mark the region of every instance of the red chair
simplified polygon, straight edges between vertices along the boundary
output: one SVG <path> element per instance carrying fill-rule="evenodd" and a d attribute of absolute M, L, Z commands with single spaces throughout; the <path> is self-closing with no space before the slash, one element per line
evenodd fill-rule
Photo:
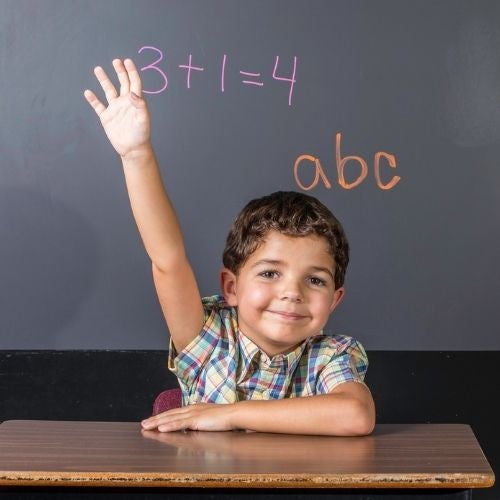
<path fill-rule="evenodd" d="M 160 393 L 156 398 L 153 405 L 153 410 L 152 412 L 153 416 L 166 411 L 173 409 L 178 408 L 182 406 L 182 392 L 180 388 L 166 390 Z"/>

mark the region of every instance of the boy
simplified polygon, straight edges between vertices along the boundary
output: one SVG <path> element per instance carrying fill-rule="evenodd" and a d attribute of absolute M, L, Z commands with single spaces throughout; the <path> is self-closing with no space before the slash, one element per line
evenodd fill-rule
<path fill-rule="evenodd" d="M 169 367 L 178 377 L 183 393 L 183 406 L 142 421 L 143 429 L 165 432 L 187 429 L 214 431 L 243 429 L 266 432 L 336 435 L 363 435 L 372 432 L 375 422 L 374 404 L 369 390 L 362 381 L 367 367 L 366 355 L 361 345 L 349 337 L 322 335 L 322 328 L 344 294 L 343 281 L 348 258 L 348 246 L 341 226 L 326 207 L 312 197 L 297 193 L 277 193 L 249 203 L 237 219 L 228 236 L 220 279 L 223 295 L 201 299 L 196 280 L 185 253 L 182 234 L 173 209 L 165 191 L 150 140 L 150 120 L 146 102 L 141 98 L 141 77 L 132 61 L 115 59 L 113 65 L 120 83 L 119 94 L 101 67 L 95 68 L 95 74 L 105 92 L 107 107 L 89 89 L 83 94 L 99 117 L 110 142 L 121 157 L 132 211 L 147 252 L 151 259 L 154 282 L 171 337 Z"/>

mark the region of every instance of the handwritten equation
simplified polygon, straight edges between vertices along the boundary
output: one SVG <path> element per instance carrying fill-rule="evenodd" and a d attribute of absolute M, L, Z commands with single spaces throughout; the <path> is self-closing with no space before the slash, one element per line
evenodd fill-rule
<path fill-rule="evenodd" d="M 168 75 L 165 67 L 164 58 L 164 54 L 161 49 L 153 46 L 143 46 L 138 51 L 139 54 L 150 53 L 154 60 L 150 63 L 140 68 L 140 72 L 155 72 L 160 79 L 158 87 L 150 89 L 143 89 L 144 94 L 160 94 L 168 89 L 169 82 Z M 288 106 L 292 105 L 293 92 L 296 81 L 297 57 L 295 56 L 287 69 L 287 73 L 282 72 L 280 57 L 276 56 L 274 62 L 274 67 L 272 71 L 272 83 L 278 83 L 284 87 L 285 91 L 288 90 Z M 189 54 L 185 64 L 178 65 L 176 69 L 185 72 L 186 78 L 186 88 L 190 89 L 192 84 L 196 81 L 197 75 L 203 72 L 206 68 L 193 64 L 193 55 Z M 250 86 L 263 87 L 265 83 L 261 72 L 250 71 L 246 68 L 236 70 L 241 78 L 241 84 Z M 221 94 L 225 92 L 226 84 L 226 73 L 232 70 L 228 54 L 223 54 L 219 62 L 217 62 L 220 77 L 218 82 Z"/>
<path fill-rule="evenodd" d="M 236 68 L 232 67 L 229 54 L 222 54 L 219 61 L 215 63 L 218 70 L 218 86 L 222 94 L 226 90 L 226 77 L 229 71 L 237 72 L 242 85 L 260 87 L 270 84 L 278 84 L 283 87 L 285 95 L 288 90 L 288 106 L 292 105 L 293 93 L 296 82 L 297 64 L 297 57 L 285 64 L 281 62 L 279 56 L 275 56 L 273 70 L 269 64 L 269 73 L 272 77 L 266 81 L 262 73 L 257 71 L 249 71 L 255 68 Z M 362 184 L 367 178 L 370 170 L 369 163 L 363 157 L 356 155 L 342 155 L 341 150 L 342 133 L 337 133 L 335 137 L 335 161 L 337 182 L 342 189 L 350 190 Z M 325 188 L 332 189 L 332 184 L 319 158 L 310 154 L 301 154 L 296 159 L 293 166 L 293 176 L 296 184 L 302 191 L 309 191 L 323 184 Z M 141 67 L 140 73 L 153 72 L 157 78 L 158 84 L 156 88 L 143 89 L 144 94 L 161 94 L 169 88 L 169 79 L 166 67 L 167 63 L 162 50 L 154 46 L 146 45 L 139 48 L 138 53 L 150 58 L 151 62 Z M 378 188 L 385 191 L 393 189 L 401 180 L 400 176 L 394 175 L 386 182 L 382 181 L 381 170 L 383 162 L 390 169 L 397 169 L 397 161 L 394 154 L 378 150 L 373 157 L 373 172 L 376 184 Z M 174 65 L 175 71 L 183 71 L 185 75 L 185 86 L 188 90 L 194 85 L 203 84 L 202 73 L 207 69 L 194 60 L 193 54 L 189 53 L 186 57 L 185 64 Z M 349 177 L 358 174 L 351 182 L 346 179 L 346 170 L 350 171 Z"/>

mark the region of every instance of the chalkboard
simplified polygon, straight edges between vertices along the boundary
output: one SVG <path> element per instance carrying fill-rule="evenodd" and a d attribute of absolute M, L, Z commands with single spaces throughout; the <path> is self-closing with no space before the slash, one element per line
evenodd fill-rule
<path fill-rule="evenodd" d="M 303 190 L 325 202 L 344 224 L 352 249 L 345 299 L 329 322 L 326 331 L 354 335 L 370 350 L 499 350 L 500 215 L 500 4 L 495 0 L 324 0 L 179 1 L 83 0 L 0 0 L 0 349 L 165 349 L 169 337 L 152 285 L 151 270 L 131 214 L 119 159 L 108 143 L 94 114 L 82 96 L 84 88 L 99 89 L 91 69 L 100 64 L 112 74 L 111 60 L 116 57 L 132 57 L 141 69 L 153 122 L 153 140 L 166 184 L 184 230 L 187 248 L 203 295 L 217 293 L 222 249 L 231 220 L 248 200 L 278 190 Z"/>

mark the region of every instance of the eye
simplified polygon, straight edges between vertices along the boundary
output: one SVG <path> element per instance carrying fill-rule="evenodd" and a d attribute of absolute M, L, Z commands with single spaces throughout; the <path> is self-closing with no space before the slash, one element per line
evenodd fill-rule
<path fill-rule="evenodd" d="M 319 277 L 313 276 L 309 278 L 309 279 L 312 285 L 317 286 L 326 286 L 327 284 L 327 282 Z"/>
<path fill-rule="evenodd" d="M 277 271 L 271 270 L 267 270 L 260 273 L 258 275 L 266 279 L 273 279 L 277 278 L 279 274 Z"/>

